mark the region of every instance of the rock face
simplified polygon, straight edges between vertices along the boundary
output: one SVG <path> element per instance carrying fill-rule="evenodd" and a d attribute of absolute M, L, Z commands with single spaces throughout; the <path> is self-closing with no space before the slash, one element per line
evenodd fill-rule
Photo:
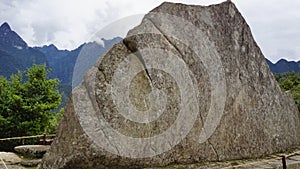
<path fill-rule="evenodd" d="M 286 150 L 295 146 L 299 146 L 300 132 L 299 112 L 289 94 L 282 92 L 269 69 L 261 52 L 253 38 L 249 27 L 232 2 L 228 1 L 220 4 L 204 7 L 170 3 L 164 3 L 147 14 L 140 25 L 131 30 L 123 41 L 113 46 L 85 75 L 83 83 L 72 91 L 72 98 L 68 104 L 60 124 L 56 140 L 45 155 L 39 168 L 138 168 L 202 162 L 207 161 L 217 161 L 248 158 L 254 158 Z"/>
<path fill-rule="evenodd" d="M 12 165 L 19 164 L 22 160 L 19 156 L 11 152 L 0 152 L 0 157 L 4 162 L 6 165 Z M 2 160 L 1 163 L 2 164 L 3 164 Z"/>

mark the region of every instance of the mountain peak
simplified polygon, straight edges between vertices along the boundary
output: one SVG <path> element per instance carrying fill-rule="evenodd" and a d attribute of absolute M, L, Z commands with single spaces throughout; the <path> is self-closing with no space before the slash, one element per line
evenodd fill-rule
<path fill-rule="evenodd" d="M 6 22 L 4 22 L 0 27 L 0 31 L 11 31 L 11 29 L 8 23 Z"/>
<path fill-rule="evenodd" d="M 12 30 L 7 22 L 4 22 L 0 27 L 0 48 L 5 47 L 3 46 L 9 47 L 9 46 L 13 48 L 23 49 L 28 47 L 26 43 L 17 33 Z"/>
<path fill-rule="evenodd" d="M 276 65 L 278 63 L 288 63 L 288 61 L 287 60 L 282 58 L 283 59 L 279 59 L 281 60 L 277 61 Z"/>
<path fill-rule="evenodd" d="M 49 44 L 51 45 L 45 45 L 42 47 L 47 48 L 53 50 L 58 50 L 58 48 L 53 44 Z"/>
<path fill-rule="evenodd" d="M 277 73 L 294 72 L 300 72 L 300 61 L 296 62 L 297 61 L 287 61 L 287 60 L 283 58 L 281 59 L 275 63 L 270 62 L 267 58 L 267 64 L 268 64 L 270 68 L 273 73 Z"/>

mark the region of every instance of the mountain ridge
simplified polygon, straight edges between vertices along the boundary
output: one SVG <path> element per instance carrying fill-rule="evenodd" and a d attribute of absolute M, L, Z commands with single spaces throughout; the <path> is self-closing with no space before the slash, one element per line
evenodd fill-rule
<path fill-rule="evenodd" d="M 48 45 L 44 45 L 40 47 L 30 47 L 15 31 L 14 32 L 6 21 L 0 27 L 0 75 L 10 79 L 11 74 L 15 74 L 19 71 L 24 72 L 30 67 L 34 64 L 45 64 L 52 70 L 49 74 L 49 78 L 58 78 L 60 81 L 59 90 L 63 96 L 62 107 L 66 104 L 72 89 L 72 82 L 74 67 L 82 49 L 89 50 L 88 55 L 84 55 L 83 57 L 87 57 L 83 61 L 81 69 L 82 73 L 77 75 L 82 76 L 84 71 L 90 68 L 94 64 L 89 60 L 94 60 L 100 56 L 110 48 L 114 43 L 119 42 L 122 38 L 117 37 L 110 40 L 102 39 L 104 46 L 101 45 L 95 42 L 90 42 L 84 43 L 72 50 L 63 49 L 59 49 L 53 44 Z M 77 85 L 82 79 L 81 77 L 77 79 Z"/>
<path fill-rule="evenodd" d="M 82 48 L 86 47 L 85 48 L 93 46 L 93 50 L 98 50 L 94 54 L 98 57 L 103 53 L 115 43 L 123 39 L 118 37 L 111 39 L 107 39 L 101 38 L 104 43 L 104 47 L 96 42 L 88 42 L 82 44 L 76 48 L 71 50 L 63 49 L 58 49 L 54 44 L 32 47 L 28 46 L 28 45 L 16 32 L 11 29 L 10 25 L 5 21 L 0 27 L 0 63 L 10 63 L 8 64 L 0 64 L 0 75 L 9 78 L 12 73 L 16 73 L 18 69 L 19 70 L 24 71 L 28 68 L 34 63 L 37 64 L 41 64 L 45 63 L 47 67 L 52 69 L 52 73 L 50 75 L 51 78 L 58 78 L 65 84 L 71 84 L 72 80 L 72 76 L 73 68 L 75 64 L 77 58 Z M 99 48 L 99 50 L 96 49 Z"/>
<path fill-rule="evenodd" d="M 273 63 L 269 60 L 266 57 L 266 61 L 270 68 L 273 73 L 279 73 L 292 72 L 299 73 L 300 71 L 300 60 L 298 61 L 288 61 L 285 59 L 281 59 L 275 63 Z"/>
<path fill-rule="evenodd" d="M 0 70 L 0 75 L 9 78 L 12 73 L 17 73 L 19 69 L 22 73 L 34 63 L 39 64 L 47 63 L 45 55 L 41 52 L 33 48 L 28 46 L 26 42 L 14 31 L 10 28 L 9 24 L 5 22 L 5 23 L 0 26 L 0 48 L 1 52 L 0 57 L 0 61 L 1 65 Z"/>

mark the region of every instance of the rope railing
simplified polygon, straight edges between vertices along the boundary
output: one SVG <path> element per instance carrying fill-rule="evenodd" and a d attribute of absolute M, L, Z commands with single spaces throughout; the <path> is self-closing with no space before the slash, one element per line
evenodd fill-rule
<path fill-rule="evenodd" d="M 16 137 L 6 138 L 0 138 L 0 141 L 11 140 L 15 140 L 24 139 L 33 138 L 44 137 L 45 135 L 43 134 L 41 135 L 27 136 Z M 53 137 L 57 135 L 55 134 L 50 134 L 46 135 L 48 137 Z"/>

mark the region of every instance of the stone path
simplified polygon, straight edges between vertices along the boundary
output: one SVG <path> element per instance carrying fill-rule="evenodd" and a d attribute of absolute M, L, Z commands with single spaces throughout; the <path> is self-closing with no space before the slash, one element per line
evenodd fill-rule
<path fill-rule="evenodd" d="M 218 162 L 207 163 L 197 164 L 177 165 L 173 165 L 165 167 L 155 168 L 145 168 L 148 169 L 281 169 L 283 168 L 282 161 L 282 156 L 286 156 L 286 161 L 287 169 L 300 169 L 300 149 L 298 149 L 288 153 L 282 153 L 274 155 L 261 159 L 238 160 L 234 161 Z M 5 167 L 0 158 L 0 165 L 0 169 L 7 169 L 5 168 L 12 169 L 25 169 L 25 167 L 21 166 L 21 164 L 25 166 L 27 166 L 21 163 L 27 162 L 19 158 L 15 153 L 0 152 L 0 157 L 1 159 L 2 158 L 6 165 L 7 166 Z M 40 161 L 36 162 L 39 163 Z"/>
<path fill-rule="evenodd" d="M 175 165 L 159 168 L 146 168 L 149 169 L 281 169 L 283 168 L 282 157 L 283 156 L 287 157 L 286 158 L 286 163 L 287 169 L 300 169 L 300 149 L 287 153 L 283 153 L 270 156 L 262 159 L 244 160 L 229 161 L 223 162 L 206 163 L 198 164 L 179 165 Z"/>
<path fill-rule="evenodd" d="M 0 169 L 23 169 L 24 167 L 18 165 L 20 164 L 22 160 L 19 156 L 14 153 L 10 152 L 0 152 Z"/>

